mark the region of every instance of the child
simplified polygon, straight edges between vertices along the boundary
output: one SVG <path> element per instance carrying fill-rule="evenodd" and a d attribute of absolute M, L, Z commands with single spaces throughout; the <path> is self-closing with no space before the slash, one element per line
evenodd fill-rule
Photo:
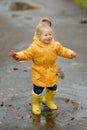
<path fill-rule="evenodd" d="M 45 95 L 42 99 L 42 103 L 43 103 L 47 106 L 52 110 L 56 110 L 57 108 L 53 101 L 53 97 L 54 97 L 58 90 L 57 91 L 58 75 L 58 69 L 56 63 L 57 56 L 60 56 L 71 59 L 76 57 L 77 55 L 75 52 L 69 49 L 62 46 L 59 42 L 55 41 L 53 37 L 53 33 L 51 27 L 51 21 L 47 18 L 42 18 L 36 28 L 35 34 L 33 40 L 33 41 L 27 49 L 22 51 L 18 52 L 11 51 L 10 54 L 16 61 L 28 60 L 32 60 L 33 61 L 32 68 L 32 81 L 33 85 L 32 96 L 32 110 L 33 114 L 38 115 L 42 114 L 41 113 L 40 103 L 41 99 L 41 95 L 44 89 L 45 87 L 46 89 Z"/>

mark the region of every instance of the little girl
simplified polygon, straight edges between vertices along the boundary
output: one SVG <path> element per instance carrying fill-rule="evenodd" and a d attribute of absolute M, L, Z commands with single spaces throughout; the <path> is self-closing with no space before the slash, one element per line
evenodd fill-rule
<path fill-rule="evenodd" d="M 59 56 L 71 59 L 76 57 L 77 55 L 75 52 L 69 49 L 64 47 L 58 42 L 54 40 L 53 35 L 52 29 L 51 26 L 51 21 L 47 18 L 42 18 L 36 28 L 35 33 L 33 40 L 33 41 L 27 49 L 22 51 L 18 52 L 11 51 L 10 54 L 16 61 L 32 60 L 33 61 L 32 68 L 32 82 L 33 86 L 32 93 L 32 112 L 37 115 L 41 114 L 40 102 L 44 103 L 48 108 L 52 110 L 56 110 L 58 107 L 54 104 L 53 99 L 53 98 L 57 92 L 58 74 L 58 68 L 56 64 L 56 60 L 58 56 Z M 44 89 L 45 88 L 46 88 L 45 95 L 41 101 L 41 96 Z"/>

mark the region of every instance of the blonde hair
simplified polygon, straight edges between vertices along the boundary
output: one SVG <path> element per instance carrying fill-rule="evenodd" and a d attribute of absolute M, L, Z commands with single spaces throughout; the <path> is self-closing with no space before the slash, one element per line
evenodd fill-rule
<path fill-rule="evenodd" d="M 45 29 L 49 29 L 51 32 L 52 34 L 52 30 L 51 25 L 52 25 L 51 21 L 47 18 L 42 18 L 39 23 L 36 27 L 36 29 L 35 34 L 40 37 L 40 36 L 44 30 Z"/>
<path fill-rule="evenodd" d="M 39 23 L 40 24 L 42 25 L 45 24 L 51 27 L 52 24 L 50 19 L 46 17 L 45 17 L 41 19 Z"/>

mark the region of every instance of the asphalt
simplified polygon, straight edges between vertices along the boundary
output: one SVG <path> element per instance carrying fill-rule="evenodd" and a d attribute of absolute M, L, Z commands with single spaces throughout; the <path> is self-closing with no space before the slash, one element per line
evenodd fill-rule
<path fill-rule="evenodd" d="M 87 130 L 87 92 L 86 94 L 87 88 L 87 21 L 87 13 L 69 0 L 48 0 L 44 1 L 38 0 L 35 1 L 31 0 L 30 1 L 26 0 L 19 0 L 23 2 L 23 5 L 19 5 L 15 4 L 18 0 L 0 0 L 0 130 L 46 130 Z M 72 49 L 77 52 L 78 55 L 76 59 L 72 60 L 62 58 L 58 57 L 57 63 L 60 69 L 59 73 L 60 79 L 58 86 L 59 91 L 57 95 L 55 96 L 54 101 L 57 104 L 59 108 L 57 111 L 51 111 L 42 104 L 41 103 L 42 115 L 38 116 L 33 115 L 31 111 L 31 93 L 32 89 L 31 74 L 31 67 L 32 61 L 25 62 L 19 63 L 14 61 L 9 55 L 10 50 L 20 51 L 27 48 L 32 41 L 33 36 L 35 27 L 40 19 L 45 16 L 48 17 L 52 20 L 55 39 L 59 41 L 62 45 Z M 31 5 L 35 7 L 29 10 L 30 6 L 24 4 L 26 3 Z"/>

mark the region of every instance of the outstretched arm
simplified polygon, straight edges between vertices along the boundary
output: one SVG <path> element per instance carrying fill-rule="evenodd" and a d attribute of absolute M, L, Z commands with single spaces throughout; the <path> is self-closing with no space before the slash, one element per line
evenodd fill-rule
<path fill-rule="evenodd" d="M 15 59 L 17 61 L 24 61 L 31 60 L 33 56 L 32 47 L 31 46 L 29 47 L 25 50 L 20 51 L 18 52 L 12 51 L 8 54 L 12 57 L 14 58 L 12 59 Z"/>
<path fill-rule="evenodd" d="M 68 58 L 72 59 L 77 57 L 77 53 L 76 52 L 72 50 L 62 46 L 61 44 L 57 42 L 56 44 L 57 46 L 57 55 L 67 58 Z"/>

